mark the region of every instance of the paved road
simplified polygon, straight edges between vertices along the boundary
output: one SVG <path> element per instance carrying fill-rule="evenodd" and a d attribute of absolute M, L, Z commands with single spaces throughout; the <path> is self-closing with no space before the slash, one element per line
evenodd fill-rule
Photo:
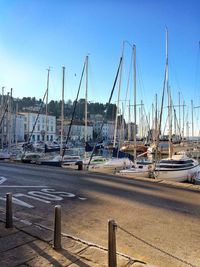
<path fill-rule="evenodd" d="M 83 171 L 73 170 L 69 170 L 53 167 L 19 164 L 0 162 L 0 208 L 4 208 L 5 204 L 4 197 L 7 192 L 12 192 L 14 204 L 13 208 L 15 216 L 19 218 L 51 227 L 53 227 L 53 209 L 56 204 L 61 204 L 62 208 L 62 232 L 66 233 L 103 246 L 107 247 L 107 221 L 111 218 L 115 219 L 119 226 L 117 230 L 117 250 L 121 252 L 140 259 L 154 265 L 167 267 L 172 266 L 200 266 L 200 255 L 199 251 L 200 235 L 200 189 L 193 186 L 177 186 L 151 180 L 142 181 L 102 174 L 88 173 Z M 129 234 L 121 229 L 125 229 Z"/>

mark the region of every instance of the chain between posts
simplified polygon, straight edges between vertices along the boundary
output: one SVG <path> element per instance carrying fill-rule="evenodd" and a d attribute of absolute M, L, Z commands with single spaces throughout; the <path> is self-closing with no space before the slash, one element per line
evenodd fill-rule
<path fill-rule="evenodd" d="M 122 227 L 118 225 L 117 226 L 118 228 L 127 234 L 138 240 L 147 245 L 161 252 L 166 255 L 175 259 L 178 261 L 179 261 L 189 266 L 193 267 L 197 267 L 197 266 L 190 263 L 184 260 L 183 260 L 176 256 L 152 244 L 139 237 L 132 233 L 131 233 Z"/>

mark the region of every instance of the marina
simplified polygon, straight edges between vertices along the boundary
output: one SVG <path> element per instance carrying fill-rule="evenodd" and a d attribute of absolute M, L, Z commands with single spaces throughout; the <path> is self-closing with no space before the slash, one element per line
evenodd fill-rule
<path fill-rule="evenodd" d="M 37 267 L 44 266 L 120 267 L 200 267 L 199 245 L 200 239 L 199 221 L 200 215 L 200 29 L 200 0 L 183 1 L 142 1 L 138 0 L 130 1 L 32 1 L 0 1 L 1 22 L 0 27 L 0 188 L 0 267 L 21 266 Z"/>

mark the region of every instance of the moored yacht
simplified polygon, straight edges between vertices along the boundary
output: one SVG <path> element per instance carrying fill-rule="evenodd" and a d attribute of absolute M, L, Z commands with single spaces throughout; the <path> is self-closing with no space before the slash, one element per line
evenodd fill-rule
<path fill-rule="evenodd" d="M 44 165 L 54 166 L 61 167 L 66 167 L 70 165 L 75 165 L 75 164 L 79 159 L 80 161 L 80 156 L 70 155 L 64 155 L 63 157 L 60 155 L 47 155 L 42 158 L 40 158 L 37 162 L 37 164 Z"/>
<path fill-rule="evenodd" d="M 182 182 L 185 181 L 192 181 L 194 176 L 199 172 L 200 172 L 200 166 L 197 160 L 190 158 L 184 154 L 179 154 L 181 155 L 174 155 L 170 158 L 163 159 L 161 160 L 155 165 L 154 176 L 156 178 Z"/>
<path fill-rule="evenodd" d="M 137 160 L 135 164 L 134 164 L 129 168 L 124 169 L 120 171 L 119 172 L 120 175 L 126 176 L 134 178 L 140 178 L 138 177 L 146 178 L 150 178 L 152 175 L 153 168 L 154 166 L 152 161 L 142 160 L 138 161 Z"/>
<path fill-rule="evenodd" d="M 0 150 L 0 160 L 9 159 L 10 159 L 11 155 L 11 153 L 6 150 Z"/>
<path fill-rule="evenodd" d="M 133 164 L 133 162 L 128 158 L 109 158 L 107 159 L 106 159 L 102 162 L 97 164 L 93 164 L 89 169 L 91 170 L 100 171 L 110 171 L 112 172 L 127 168 L 130 168 Z"/>

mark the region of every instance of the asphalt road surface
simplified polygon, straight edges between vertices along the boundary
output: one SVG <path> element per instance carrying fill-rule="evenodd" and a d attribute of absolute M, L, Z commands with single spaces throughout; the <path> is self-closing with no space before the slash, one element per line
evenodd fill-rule
<path fill-rule="evenodd" d="M 120 252 L 147 262 L 156 266 L 172 267 L 181 266 L 200 266 L 200 190 L 198 186 L 168 184 L 153 180 L 139 180 L 103 174 L 90 173 L 83 171 L 62 169 L 57 167 L 41 166 L 25 164 L 6 163 L 2 161 L 0 164 L 0 208 L 5 210 L 5 195 L 9 192 L 13 192 L 13 206 L 14 216 L 21 219 L 40 224 L 53 228 L 54 206 L 61 205 L 62 209 L 62 232 L 67 234 L 72 235 L 96 244 L 107 247 L 107 229 L 108 219 L 114 219 L 118 226 L 116 235 L 117 243 L 117 250 Z"/>

